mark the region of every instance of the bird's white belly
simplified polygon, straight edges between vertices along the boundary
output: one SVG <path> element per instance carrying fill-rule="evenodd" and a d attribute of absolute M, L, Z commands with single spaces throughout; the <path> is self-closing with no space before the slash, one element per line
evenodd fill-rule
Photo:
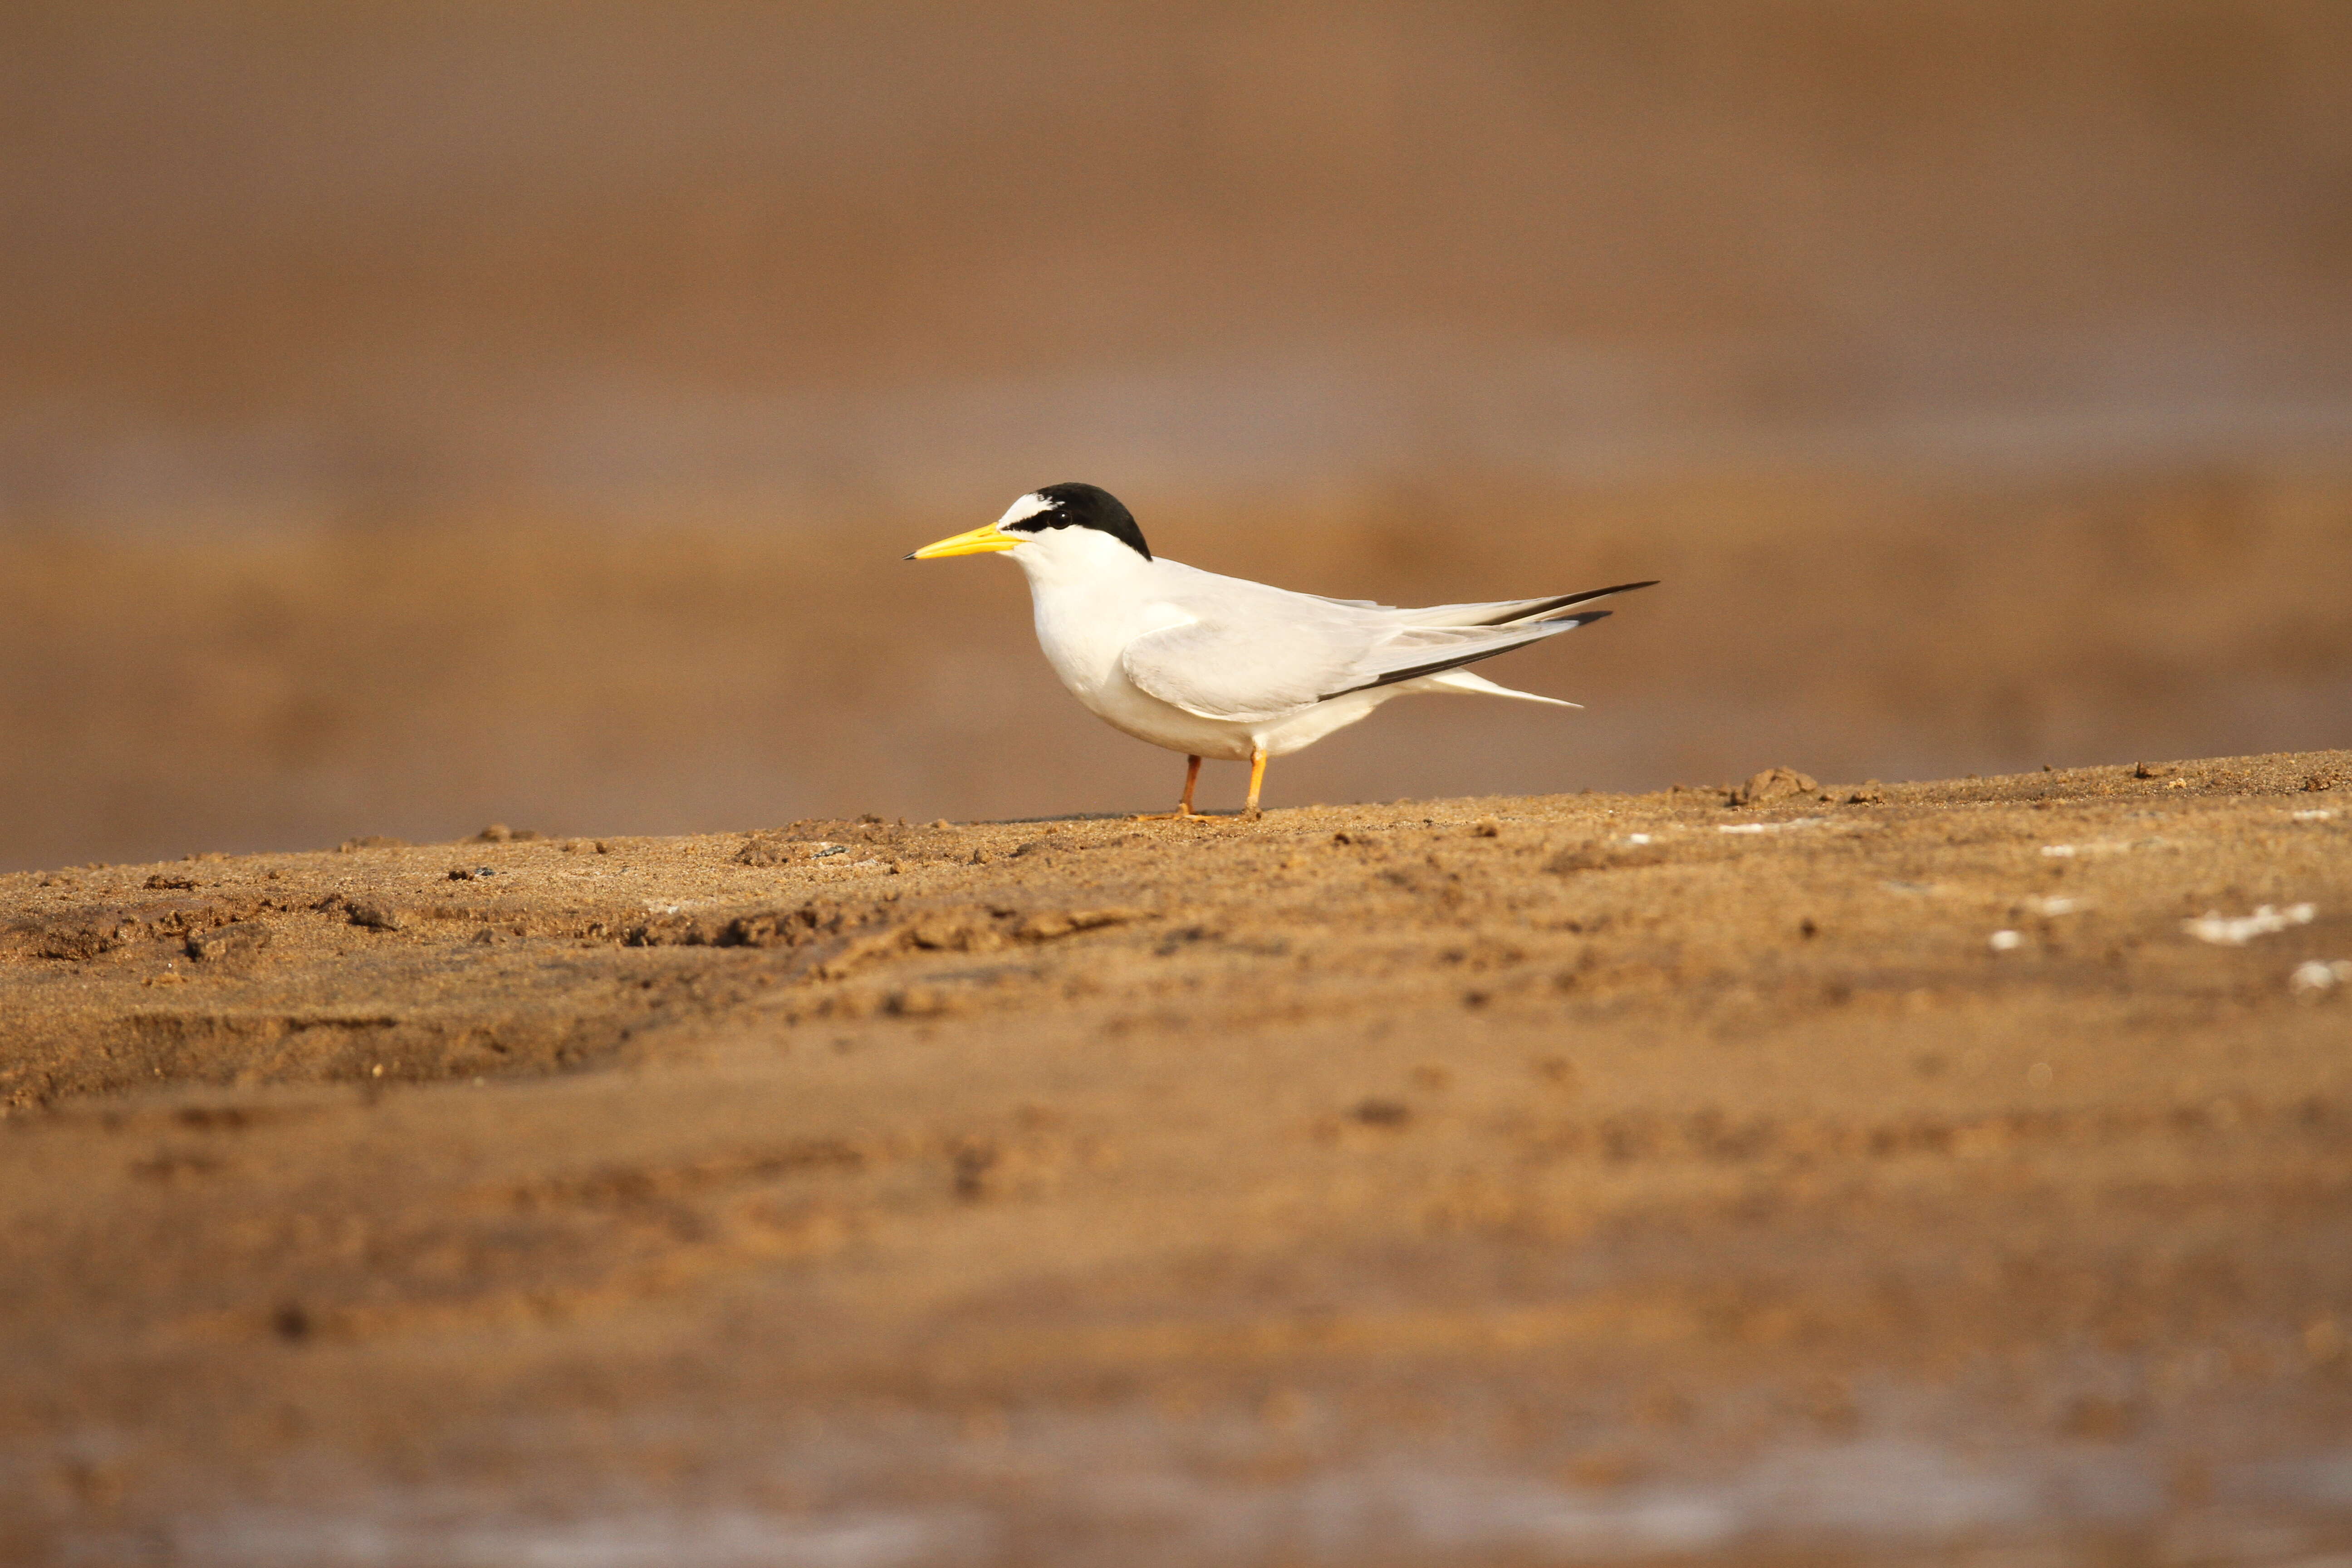
<path fill-rule="evenodd" d="M 1064 685 L 1089 710 L 1122 732 L 1169 750 L 1219 760 L 1247 761 L 1257 749 L 1277 757 L 1296 751 L 1365 717 L 1388 700 L 1423 686 L 1414 682 L 1371 689 L 1306 705 L 1287 714 L 1244 721 L 1207 718 L 1186 711 L 1141 690 L 1127 677 L 1120 658 L 1131 638 L 1181 623 L 1179 619 L 1142 619 L 1128 624 L 1057 605 L 1058 614 L 1039 604 L 1035 626 L 1042 650 Z"/>
<path fill-rule="evenodd" d="M 1205 718 L 1186 711 L 1142 691 L 1126 676 L 1120 656 L 1133 638 L 1184 622 L 1180 613 L 1153 614 L 1153 606 L 1126 616 L 1102 613 L 1103 608 L 1041 594 L 1035 606 L 1035 626 L 1040 647 L 1063 684 L 1087 710 L 1124 733 L 1172 751 L 1222 760 L 1248 760 L 1266 723 Z"/>

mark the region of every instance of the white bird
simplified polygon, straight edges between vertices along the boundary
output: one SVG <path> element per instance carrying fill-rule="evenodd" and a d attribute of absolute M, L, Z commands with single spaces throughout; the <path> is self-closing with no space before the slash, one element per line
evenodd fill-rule
<path fill-rule="evenodd" d="M 1560 612 L 1653 582 L 1517 601 L 1404 608 L 1300 594 L 1154 558 L 1129 510 L 1101 488 L 1062 482 L 1020 497 L 996 522 L 919 548 L 908 560 L 1008 552 L 1029 579 L 1039 645 L 1062 682 L 1090 711 L 1127 734 L 1188 755 L 1188 773 L 1176 816 L 1189 816 L 1202 758 L 1247 760 L 1252 767 L 1245 816 L 1257 816 L 1266 760 L 1296 751 L 1367 716 L 1388 699 L 1412 692 L 1474 692 L 1574 708 L 1576 704 L 1504 688 L 1460 668 L 1605 617 L 1607 611 Z"/>

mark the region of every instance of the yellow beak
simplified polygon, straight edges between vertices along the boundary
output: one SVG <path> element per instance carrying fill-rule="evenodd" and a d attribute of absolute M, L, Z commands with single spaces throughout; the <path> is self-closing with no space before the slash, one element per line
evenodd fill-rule
<path fill-rule="evenodd" d="M 992 522 L 982 527 L 927 545 L 907 556 L 908 560 L 921 560 L 1012 550 L 1024 542 L 1018 537 L 1003 531 Z"/>

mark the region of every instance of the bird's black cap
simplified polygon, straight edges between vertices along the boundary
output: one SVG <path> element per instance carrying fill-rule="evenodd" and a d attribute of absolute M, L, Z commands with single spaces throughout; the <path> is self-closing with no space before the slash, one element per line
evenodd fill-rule
<path fill-rule="evenodd" d="M 1049 529 L 1076 526 L 1095 529 L 1109 535 L 1135 550 L 1148 561 L 1152 559 L 1150 551 L 1130 511 L 1117 498 L 1097 486 L 1082 482 L 1064 482 L 1044 487 L 1031 493 L 1050 503 L 1045 510 L 1004 526 L 1008 531 L 1040 532 Z"/>

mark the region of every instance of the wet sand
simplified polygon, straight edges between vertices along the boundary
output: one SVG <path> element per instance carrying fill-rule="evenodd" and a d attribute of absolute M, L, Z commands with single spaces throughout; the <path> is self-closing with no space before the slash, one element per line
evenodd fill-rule
<path fill-rule="evenodd" d="M 2352 758 L 2342 751 L 1898 785 L 1772 784 L 1742 806 L 1712 789 L 1277 809 L 1257 822 L 814 823 L 695 838 L 475 839 L 0 877 L 1 1552 L 9 1561 L 228 1564 L 782 1563 L 2296 1563 L 2352 1547 Z"/>

